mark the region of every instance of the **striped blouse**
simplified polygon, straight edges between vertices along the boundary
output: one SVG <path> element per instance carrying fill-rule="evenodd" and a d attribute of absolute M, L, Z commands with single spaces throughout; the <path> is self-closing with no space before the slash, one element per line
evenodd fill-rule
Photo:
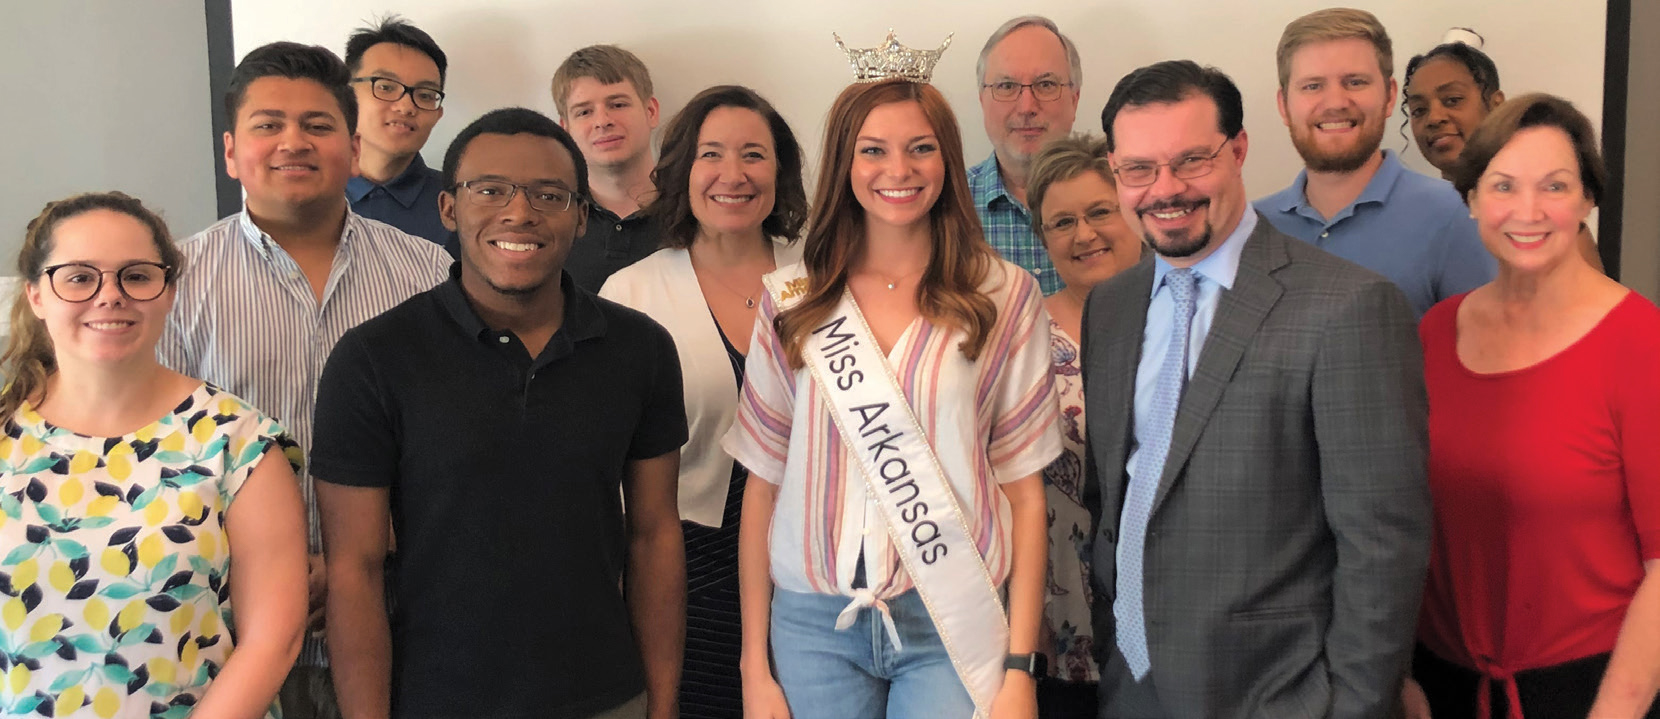
<path fill-rule="evenodd" d="M 981 288 L 997 305 L 997 321 L 978 360 L 968 361 L 958 349 L 963 333 L 918 318 L 904 332 L 886 358 L 940 460 L 993 580 L 1000 585 L 1008 579 L 1012 561 L 1010 507 L 997 485 L 1037 474 L 1063 450 L 1050 359 L 1049 321 L 1036 280 L 1017 266 L 999 259 Z M 788 591 L 852 596 L 857 558 L 864 552 L 868 588 L 879 599 L 890 599 L 913 588 L 888 537 L 880 507 L 868 496 L 855 459 L 849 455 L 808 369 L 790 370 L 772 323 L 778 308 L 769 295 L 758 314 L 737 415 L 722 445 L 757 478 L 779 485 L 770 536 L 771 575 L 776 586 Z M 803 273 L 799 264 L 775 273 Z"/>
<path fill-rule="evenodd" d="M 331 350 L 344 332 L 446 279 L 452 259 L 440 246 L 347 210 L 342 237 L 320 302 L 295 260 L 254 224 L 244 210 L 180 242 L 185 261 L 173 308 L 157 350 L 159 361 L 175 371 L 207 381 L 240 397 L 284 425 L 307 457 L 313 441 L 313 415 L 318 378 Z M 321 535 L 308 461 L 299 473 L 312 552 L 320 551 Z M 316 642 L 308 642 L 300 658 L 301 664 L 316 665 L 323 659 Z"/>

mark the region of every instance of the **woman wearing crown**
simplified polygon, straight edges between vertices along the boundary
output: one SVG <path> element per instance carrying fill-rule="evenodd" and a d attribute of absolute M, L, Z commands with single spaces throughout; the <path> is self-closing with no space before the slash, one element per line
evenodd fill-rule
<path fill-rule="evenodd" d="M 751 344 L 737 417 L 723 445 L 750 473 L 740 531 L 744 697 L 747 717 L 1033 717 L 1047 540 L 1042 469 L 1062 450 L 1049 359 L 1048 323 L 1040 291 L 1030 275 L 999 259 L 984 241 L 968 194 L 959 128 L 943 96 L 925 81 L 939 53 L 907 50 L 892 42 L 853 59 L 861 81 L 843 91 L 830 111 L 820 175 L 801 262 L 771 273 Z"/>

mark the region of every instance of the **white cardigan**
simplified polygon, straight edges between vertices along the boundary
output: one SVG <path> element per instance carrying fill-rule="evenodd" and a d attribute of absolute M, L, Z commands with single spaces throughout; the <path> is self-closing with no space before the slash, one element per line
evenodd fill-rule
<path fill-rule="evenodd" d="M 712 527 L 721 526 L 730 480 L 733 459 L 719 446 L 736 413 L 738 394 L 729 358 L 692 266 L 688 250 L 667 247 L 611 275 L 602 288 L 600 296 L 645 313 L 666 328 L 674 339 L 682 372 L 689 438 L 681 453 L 678 496 L 680 516 L 684 520 Z M 775 265 L 781 268 L 800 260 L 801 248 L 774 240 Z"/>

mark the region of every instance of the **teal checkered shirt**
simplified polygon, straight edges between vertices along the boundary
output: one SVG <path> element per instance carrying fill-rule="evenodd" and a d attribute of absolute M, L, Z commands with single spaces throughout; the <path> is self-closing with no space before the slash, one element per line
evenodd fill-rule
<path fill-rule="evenodd" d="M 996 157 L 994 152 L 990 158 L 968 170 L 968 185 L 988 243 L 1004 258 L 1028 270 L 1038 281 L 1045 296 L 1053 294 L 1064 287 L 1041 239 L 1034 235 L 1031 226 L 1030 214 L 1026 207 L 1007 192 L 1000 176 Z"/>

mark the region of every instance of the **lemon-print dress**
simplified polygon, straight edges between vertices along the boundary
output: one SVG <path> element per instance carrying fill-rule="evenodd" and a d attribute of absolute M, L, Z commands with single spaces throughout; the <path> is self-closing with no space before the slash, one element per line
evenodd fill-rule
<path fill-rule="evenodd" d="M 0 716 L 175 718 L 188 716 L 232 651 L 228 546 L 224 518 L 232 499 L 270 446 L 291 447 L 278 424 L 234 396 L 204 383 L 168 415 L 129 435 L 116 438 L 87 437 L 48 424 L 28 403 L 18 410 L 0 443 L 0 675 Z"/>

